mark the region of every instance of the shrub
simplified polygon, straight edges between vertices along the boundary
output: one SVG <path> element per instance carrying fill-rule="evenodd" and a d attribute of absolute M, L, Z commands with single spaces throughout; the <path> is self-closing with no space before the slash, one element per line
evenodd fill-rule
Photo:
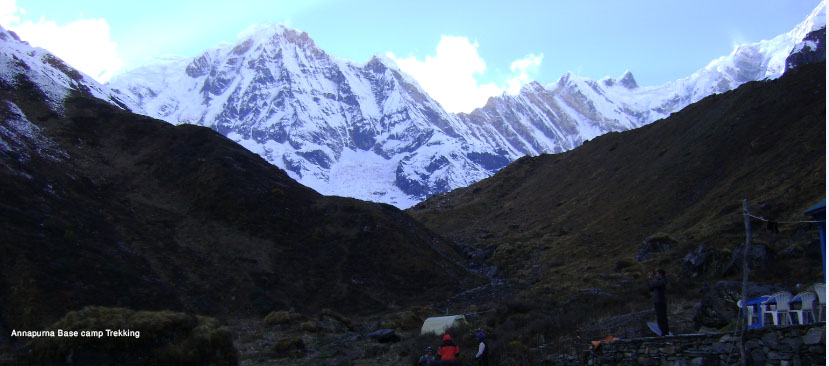
<path fill-rule="evenodd" d="M 287 337 L 283 337 L 277 340 L 271 350 L 278 356 L 282 356 L 282 357 L 290 355 L 300 356 L 300 355 L 304 354 L 306 348 L 304 342 L 301 337 L 297 336 L 291 336 Z"/>
<path fill-rule="evenodd" d="M 632 259 L 626 258 L 622 258 L 616 262 L 614 269 L 615 272 L 620 272 L 624 269 L 634 266 L 636 264 Z"/>
<path fill-rule="evenodd" d="M 296 313 L 285 311 L 274 311 L 265 316 L 264 322 L 266 326 L 271 327 L 278 325 L 283 325 L 291 323 L 301 318 L 301 315 Z"/>
<path fill-rule="evenodd" d="M 320 321 L 326 319 L 324 318 L 329 318 L 335 320 L 340 323 L 347 328 L 352 329 L 352 323 L 349 319 L 342 315 L 330 309 L 323 309 L 318 317 Z"/>
<path fill-rule="evenodd" d="M 308 321 L 302 322 L 300 325 L 300 329 L 305 332 L 314 333 L 320 331 L 320 325 L 316 321 L 310 320 Z"/>
<path fill-rule="evenodd" d="M 22 356 L 21 363 L 54 364 L 70 361 L 77 364 L 119 364 L 123 365 L 162 364 L 197 365 L 203 364 L 224 365 L 237 365 L 239 355 L 233 344 L 233 336 L 227 328 L 220 326 L 217 319 L 170 311 L 137 311 L 124 308 L 88 307 L 67 313 L 64 318 L 53 325 L 50 329 L 68 331 L 103 331 L 103 337 L 51 337 L 37 338 L 30 342 L 32 353 Z M 128 330 L 127 336 L 110 336 L 105 330 Z"/>
<path fill-rule="evenodd" d="M 388 328 L 407 330 L 412 329 L 418 329 L 423 325 L 423 320 L 419 317 L 412 311 L 407 311 L 402 313 L 398 313 L 395 318 L 389 320 L 384 323 L 384 326 Z"/>

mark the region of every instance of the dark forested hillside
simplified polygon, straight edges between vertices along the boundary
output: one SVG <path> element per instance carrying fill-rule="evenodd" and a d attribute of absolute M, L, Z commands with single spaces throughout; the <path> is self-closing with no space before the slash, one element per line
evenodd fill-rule
<path fill-rule="evenodd" d="M 121 306 L 137 309 L 173 309 L 205 314 L 245 314 L 259 316 L 274 310 L 318 311 L 326 306 L 347 313 L 363 313 L 384 309 L 389 303 L 412 304 L 442 299 L 466 286 L 478 281 L 461 267 L 453 247 L 394 207 L 335 197 L 325 197 L 293 181 L 284 172 L 210 129 L 188 125 L 177 126 L 124 111 L 74 90 L 58 110 L 46 103 L 40 89 L 21 75 L 15 85 L 3 85 L 0 94 L 0 138 L 0 324 L 9 328 L 37 328 L 52 323 L 66 312 L 88 305 Z"/>

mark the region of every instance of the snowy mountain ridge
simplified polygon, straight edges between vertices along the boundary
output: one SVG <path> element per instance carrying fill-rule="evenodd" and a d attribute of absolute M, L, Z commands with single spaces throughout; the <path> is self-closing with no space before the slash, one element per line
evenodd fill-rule
<path fill-rule="evenodd" d="M 535 83 L 527 84 L 518 95 L 494 98 L 482 108 L 459 116 L 468 123 L 487 128 L 491 134 L 500 134 L 522 154 L 556 153 L 577 147 L 584 141 L 608 132 L 635 128 L 665 117 L 709 95 L 734 89 L 745 82 L 780 77 L 785 70 L 785 59 L 809 32 L 825 27 L 825 3 L 821 3 L 805 20 L 791 31 L 769 40 L 737 46 L 731 54 L 716 59 L 690 76 L 657 86 L 639 86 L 630 71 L 616 79 L 606 78 L 598 81 L 567 73 L 555 83 L 545 86 Z"/>
<path fill-rule="evenodd" d="M 33 47 L 18 37 L 16 33 L 6 30 L 0 25 L 0 94 L 12 93 L 17 90 L 25 90 L 29 93 L 40 96 L 46 104 L 46 109 L 60 116 L 64 114 L 64 100 L 74 92 L 86 93 L 124 109 L 144 114 L 142 109 L 129 98 L 117 95 L 112 90 L 72 67 L 42 48 Z M 45 135 L 40 127 L 28 119 L 19 106 L 10 100 L 5 100 L 0 106 L 0 155 L 10 154 L 20 163 L 27 164 L 32 160 L 32 152 L 50 160 L 63 161 L 71 157 L 66 152 L 61 150 L 54 141 Z"/>
<path fill-rule="evenodd" d="M 54 111 L 59 112 L 63 110 L 63 101 L 69 94 L 73 90 L 85 91 L 98 98 L 125 109 L 140 113 L 144 113 L 143 109 L 130 98 L 119 95 L 90 77 L 66 64 L 62 60 L 41 48 L 31 46 L 26 42 L 20 39 L 16 33 L 7 30 L 0 26 L 0 84 L 12 86 L 21 82 L 18 76 L 24 76 L 23 80 L 28 80 L 36 85 Z"/>
<path fill-rule="evenodd" d="M 657 86 L 639 86 L 629 71 L 617 79 L 607 78 L 598 81 L 568 73 L 547 87 L 535 82 L 525 85 L 518 94 L 490 98 L 486 105 L 470 113 L 450 114 L 424 92 L 414 79 L 400 71 L 393 61 L 377 56 L 363 64 L 332 57 L 317 47 L 308 34 L 273 23 L 257 24 L 242 32 L 234 43 L 211 48 L 195 58 L 171 59 L 130 71 L 112 79 L 109 86 L 132 98 L 151 116 L 173 123 L 190 123 L 211 127 L 285 170 L 298 181 L 322 193 L 389 203 L 404 209 L 432 194 L 475 183 L 522 156 L 566 151 L 604 133 L 635 128 L 667 116 L 711 94 L 730 90 L 748 81 L 779 77 L 783 73 L 787 56 L 808 32 L 825 26 L 825 3 L 821 3 L 812 14 L 792 31 L 769 40 L 736 47 L 732 54 L 716 59 L 689 77 Z"/>
<path fill-rule="evenodd" d="M 446 112 L 409 77 L 401 73 L 394 64 L 376 57 L 362 65 L 331 57 L 316 46 L 307 34 L 279 25 L 269 23 L 254 26 L 243 32 L 235 43 L 209 50 L 192 60 L 180 59 L 143 67 L 114 79 L 110 84 L 140 103 L 151 116 L 175 123 L 191 123 L 210 127 L 231 138 L 289 172 L 295 179 L 326 194 L 354 196 L 355 182 L 364 192 L 356 197 L 408 206 L 427 194 L 471 183 L 492 174 L 468 157 L 488 156 L 487 149 L 458 118 Z"/>

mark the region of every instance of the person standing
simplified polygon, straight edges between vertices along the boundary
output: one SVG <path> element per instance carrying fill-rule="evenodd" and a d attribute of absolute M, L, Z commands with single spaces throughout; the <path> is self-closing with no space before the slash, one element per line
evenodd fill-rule
<path fill-rule="evenodd" d="M 670 334 L 667 316 L 667 307 L 666 290 L 667 282 L 664 269 L 659 269 L 657 272 L 653 272 L 649 274 L 648 286 L 650 291 L 653 292 L 653 298 L 654 306 L 657 318 L 657 322 L 662 336 Z"/>
<path fill-rule="evenodd" d="M 428 348 L 427 346 L 427 353 L 420 358 L 418 362 L 418 366 L 431 366 L 435 364 L 436 356 L 435 352 L 433 348 L 434 347 L 429 346 Z"/>
<path fill-rule="evenodd" d="M 478 366 L 488 366 L 488 355 L 489 351 L 488 342 L 486 342 L 484 332 L 478 332 L 476 337 L 480 342 L 478 349 L 478 353 L 476 354 L 475 359 L 478 360 Z"/>
<path fill-rule="evenodd" d="M 445 334 L 443 337 L 443 341 L 438 350 L 438 357 L 440 355 L 441 365 L 456 365 L 460 363 L 457 358 L 459 354 L 459 348 L 453 341 L 451 335 Z"/>

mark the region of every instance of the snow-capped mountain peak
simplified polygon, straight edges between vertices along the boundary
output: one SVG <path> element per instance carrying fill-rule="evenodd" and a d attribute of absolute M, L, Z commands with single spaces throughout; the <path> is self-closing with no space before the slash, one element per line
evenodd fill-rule
<path fill-rule="evenodd" d="M 712 87 L 716 93 L 731 89 L 747 81 L 758 80 L 769 78 L 776 78 L 782 75 L 785 70 L 785 61 L 795 45 L 799 43 L 811 32 L 826 26 L 825 2 L 821 2 L 804 21 L 797 25 L 790 31 L 768 40 L 736 46 L 730 55 L 721 57 L 712 61 L 705 69 L 699 71 L 695 74 L 707 74 L 723 75 L 718 81 L 723 84 L 719 87 Z"/>
<path fill-rule="evenodd" d="M 491 173 L 467 156 L 470 151 L 477 157 L 487 155 L 473 133 L 454 116 L 446 112 L 415 82 L 380 55 L 363 64 L 335 58 L 318 49 L 307 34 L 274 23 L 266 23 L 247 28 L 233 43 L 208 50 L 186 63 L 178 59 L 162 65 L 149 65 L 115 77 L 109 84 L 143 103 L 149 114 L 173 123 L 192 123 L 211 127 L 258 153 L 305 184 L 324 193 L 355 196 L 365 199 L 388 202 L 405 207 L 432 193 L 471 183 Z M 361 161 L 372 161 L 373 171 L 383 171 L 386 178 L 367 180 L 362 176 L 380 174 L 354 168 Z M 353 182 L 362 182 L 363 192 L 355 194 Z"/>
<path fill-rule="evenodd" d="M 634 89 L 639 87 L 632 73 L 627 69 L 623 75 L 615 79 L 613 78 L 607 77 L 601 80 L 601 81 L 605 86 L 610 87 L 616 86 L 617 84 L 627 89 Z"/>
<path fill-rule="evenodd" d="M 283 24 L 274 22 L 263 22 L 252 25 L 237 35 L 236 43 L 245 42 L 252 39 L 255 43 L 264 43 L 271 39 L 278 39 L 282 37 L 287 40 L 293 41 L 300 40 L 304 43 L 309 43 L 315 47 L 312 40 L 306 33 L 296 29 L 288 27 Z"/>
<path fill-rule="evenodd" d="M 343 195 L 407 207 L 429 195 L 468 185 L 484 178 L 521 156 L 567 151 L 603 133 L 636 128 L 666 116 L 713 93 L 728 91 L 747 81 L 778 77 L 785 69 L 785 59 L 809 30 L 825 24 L 825 4 L 821 4 L 812 15 L 790 32 L 770 40 L 739 46 L 729 55 L 716 59 L 690 76 L 658 86 L 640 86 L 629 71 L 618 77 L 597 81 L 567 72 L 556 82 L 546 86 L 533 82 L 523 86 L 519 94 L 491 97 L 485 106 L 470 113 L 449 114 L 390 59 L 378 55 L 363 64 L 336 58 L 319 49 L 307 33 L 272 23 L 257 24 L 240 33 L 235 42 L 207 50 L 197 57 L 142 67 L 113 78 L 110 84 L 138 102 L 150 115 L 175 123 L 192 123 L 211 127 L 289 172 L 292 177 L 324 194 Z"/>
<path fill-rule="evenodd" d="M 788 33 L 789 38 L 802 39 L 808 34 L 812 32 L 826 27 L 826 2 L 822 1 L 810 14 L 805 20 L 796 26 L 793 30 Z"/>
<path fill-rule="evenodd" d="M 523 85 L 522 86 L 520 92 L 521 93 L 527 93 L 540 92 L 546 89 L 539 83 L 536 81 L 532 81 L 528 83 Z"/>
<path fill-rule="evenodd" d="M 619 84 L 623 86 L 628 89 L 633 89 L 638 88 L 638 84 L 635 79 L 632 73 L 628 70 L 619 79 Z"/>

